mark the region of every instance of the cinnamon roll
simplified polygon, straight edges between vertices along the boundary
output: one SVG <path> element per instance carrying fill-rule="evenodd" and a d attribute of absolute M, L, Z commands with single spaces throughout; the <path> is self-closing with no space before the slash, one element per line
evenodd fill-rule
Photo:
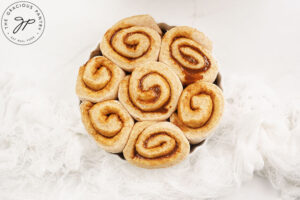
<path fill-rule="evenodd" d="M 215 85 L 211 83 L 206 82 L 198 81 L 186 87 L 183 91 L 179 100 L 177 113 L 172 114 L 170 121 L 179 127 L 183 132 L 189 141 L 193 144 L 199 143 L 205 139 L 209 134 L 217 125 L 221 117 L 223 112 L 224 102 L 222 91 Z"/>
<path fill-rule="evenodd" d="M 183 84 L 185 85 L 201 80 L 209 82 L 213 82 L 216 78 L 218 71 L 217 65 L 214 59 L 211 54 L 212 44 L 210 40 L 201 32 L 193 28 L 184 26 L 179 26 L 173 28 L 166 32 L 163 38 L 159 57 L 159 61 L 165 63 L 171 67 L 176 73 L 179 77 Z"/>
<path fill-rule="evenodd" d="M 97 56 L 90 59 L 84 66 L 80 67 L 77 79 L 76 88 L 76 92 L 78 96 L 81 100 L 87 100 L 96 103 L 104 100 L 113 99 L 117 98 L 117 93 L 119 84 L 124 77 L 125 76 L 125 72 L 112 62 L 106 58 L 101 56 Z"/>
<path fill-rule="evenodd" d="M 123 19 L 117 23 L 106 32 L 101 43 L 100 44 L 100 48 L 104 56 L 105 56 L 111 60 L 123 69 L 127 71 L 132 71 L 138 64 L 142 64 L 149 61 L 153 61 L 157 60 L 160 48 L 161 40 L 161 36 L 162 32 L 152 17 L 148 15 L 140 15 Z"/>
<path fill-rule="evenodd" d="M 128 141 L 123 151 L 124 156 L 126 160 L 135 165 L 140 167 L 147 168 L 161 168 L 170 166 L 180 162 L 188 156 L 190 150 L 190 146 L 188 141 L 185 137 L 181 130 L 170 122 L 160 122 L 146 121 L 144 122 L 137 122 L 134 126 Z"/>
<path fill-rule="evenodd" d="M 134 124 L 134 121 L 129 114 L 120 103 L 116 100 L 108 100 L 93 104 L 92 102 L 86 101 L 82 102 L 80 106 L 82 121 L 85 127 L 88 132 L 97 142 L 103 149 L 109 152 L 116 153 L 122 152 L 128 139 L 129 135 Z"/>
<path fill-rule="evenodd" d="M 169 69 L 169 67 L 162 63 L 156 62 L 149 62 L 137 67 L 130 76 L 126 76 L 121 82 L 119 88 L 118 97 L 120 101 L 128 111 L 136 120 L 140 121 L 153 120 L 164 120 L 170 117 L 171 114 L 175 111 L 179 97 L 182 91 L 182 85 L 179 79 L 173 71 Z"/>

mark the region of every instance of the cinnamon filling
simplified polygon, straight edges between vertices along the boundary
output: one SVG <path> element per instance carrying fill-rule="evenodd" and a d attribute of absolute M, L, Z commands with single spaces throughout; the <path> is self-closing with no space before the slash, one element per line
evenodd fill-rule
<path fill-rule="evenodd" d="M 109 73 L 110 79 L 106 82 L 108 83 L 99 90 L 103 90 L 111 81 L 113 74 L 111 70 L 107 67 L 101 64 L 96 68 L 96 71 L 92 74 L 97 75 L 99 71 L 99 70 L 101 67 L 105 67 Z M 88 89 L 93 92 L 95 92 L 100 91 L 89 87 L 85 82 L 83 78 L 83 73 L 81 77 L 83 85 Z M 84 71 L 86 67 L 86 65 L 89 63 L 86 63 L 84 67 Z"/>
<path fill-rule="evenodd" d="M 179 147 L 177 142 L 175 138 L 169 135 L 168 133 L 164 132 L 158 132 L 160 133 L 155 133 L 153 134 L 148 138 L 144 141 L 143 145 L 146 149 L 147 147 L 148 141 L 153 138 L 159 135 L 166 135 L 172 138 L 176 141 L 176 144 L 172 151 L 170 153 L 153 158 L 148 158 L 141 155 L 137 152 L 136 147 L 134 147 L 133 154 L 132 158 L 144 159 L 148 160 L 152 160 L 163 159 L 171 157 L 174 154 L 179 150 Z M 159 145 L 154 147 L 158 147 L 163 145 L 165 143 L 163 142 Z M 139 137 L 137 137 L 134 143 L 136 144 L 136 140 L 137 141 Z"/>
<path fill-rule="evenodd" d="M 201 92 L 195 95 L 198 95 L 205 94 L 210 96 L 212 98 L 212 102 L 213 102 L 211 114 L 205 123 L 200 127 L 197 127 L 200 128 L 206 126 L 210 121 L 214 113 L 215 104 L 214 101 L 214 96 L 211 92 L 207 92 L 210 94 L 208 94 L 205 92 Z M 192 98 L 190 98 L 190 106 L 192 103 Z M 197 129 L 198 128 L 189 127 L 189 128 L 193 129 Z M 193 108 L 190 109 L 194 110 Z M 182 126 L 179 127 L 182 128 Z"/>
<path fill-rule="evenodd" d="M 129 37 L 134 34 L 141 34 L 145 35 L 148 39 L 150 43 L 150 46 L 139 56 L 132 58 L 124 55 L 115 48 L 112 41 L 113 41 L 113 39 L 118 32 L 124 29 L 131 28 L 131 26 L 123 28 L 121 28 L 116 30 L 112 35 L 110 39 L 110 45 L 114 51 L 118 53 L 120 55 L 125 58 L 129 61 L 133 61 L 142 57 L 146 54 L 147 54 L 150 49 L 151 45 L 151 38 L 146 32 L 142 31 L 136 31 L 131 33 L 127 33 L 123 38 L 123 42 L 126 46 L 128 48 L 133 49 L 135 50 L 139 43 L 140 42 L 138 42 L 134 44 L 128 44 L 127 41 L 128 37 Z"/>
<path fill-rule="evenodd" d="M 153 91 L 154 95 L 154 97 L 146 100 L 139 99 L 137 99 L 146 103 L 153 103 L 157 101 L 161 95 L 161 89 L 159 85 L 155 85 L 151 87 L 150 86 L 149 90 Z M 142 84 L 145 78 L 151 74 L 153 74 L 153 72 L 148 74 L 147 74 L 142 77 L 139 82 L 139 86 L 138 86 L 141 91 L 143 92 L 147 91 L 143 89 L 143 84 Z"/>
<path fill-rule="evenodd" d="M 98 131 L 96 129 L 94 126 L 94 124 L 91 120 L 91 124 L 93 128 L 97 133 L 98 134 L 105 138 L 110 139 L 111 139 L 118 135 L 118 133 L 114 134 L 116 135 L 110 136 L 106 136 L 102 134 Z M 109 115 L 113 114 L 117 115 L 118 119 L 122 122 L 123 125 L 124 123 L 124 122 L 117 113 L 111 113 L 106 115 L 106 119 L 108 119 Z M 90 120 L 90 115 L 87 109 L 87 113 Z"/>
<path fill-rule="evenodd" d="M 145 102 L 148 103 L 152 103 L 158 100 L 161 94 L 161 91 L 160 86 L 156 85 L 152 86 L 154 87 L 148 88 L 153 91 L 154 91 L 155 97 Z M 143 111 L 141 112 L 150 113 L 166 113 L 168 112 L 168 108 L 166 108 L 167 106 L 170 102 L 171 98 L 170 98 L 172 94 L 170 90 L 170 96 L 163 106 L 158 109 L 154 111 Z M 133 102 L 130 95 L 129 91 L 128 87 L 129 89 L 128 83 L 129 85 L 129 81 L 128 80 L 127 87 L 127 94 L 129 101 L 133 107 L 134 107 L 138 110 L 140 110 Z M 139 82 L 139 86 L 138 87 L 143 91 L 144 91 L 143 88 L 142 83 L 145 78 L 146 77 L 151 74 L 157 73 L 155 72 L 151 72 L 153 73 L 149 73 L 142 77 Z M 159 74 L 161 76 L 165 78 L 163 75 Z M 169 82 L 168 83 L 169 85 Z"/>
<path fill-rule="evenodd" d="M 198 53 L 203 57 L 204 61 L 204 66 L 199 69 L 192 69 L 185 66 L 180 63 L 173 55 L 172 48 L 170 48 L 170 56 L 176 63 L 181 69 L 185 76 L 185 84 L 193 83 L 194 82 L 198 80 L 203 79 L 203 77 L 202 73 L 208 71 L 211 65 L 210 59 L 209 61 L 208 57 L 197 47 L 189 44 L 183 44 L 179 45 L 179 50 L 181 57 L 192 65 L 195 65 L 199 63 L 195 58 L 180 51 L 181 48 L 190 48 Z M 178 39 L 182 38 L 186 38 L 183 36 L 178 36 L 173 39 L 170 46 Z"/>

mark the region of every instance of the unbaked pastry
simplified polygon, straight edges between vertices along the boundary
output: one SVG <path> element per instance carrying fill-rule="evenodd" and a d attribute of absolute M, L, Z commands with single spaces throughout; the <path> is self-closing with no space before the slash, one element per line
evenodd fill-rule
<path fill-rule="evenodd" d="M 167 31 L 162 40 L 161 49 L 159 57 L 159 61 L 167 64 L 177 74 L 184 85 L 192 83 L 196 81 L 201 80 L 209 82 L 213 82 L 216 78 L 218 71 L 217 65 L 214 59 L 211 54 L 212 44 L 210 40 L 201 32 L 196 29 L 190 27 L 184 26 L 177 26 Z"/>
<path fill-rule="evenodd" d="M 139 121 L 152 120 L 164 120 L 170 117 L 171 114 L 175 111 L 179 97 L 181 93 L 183 88 L 181 83 L 179 79 L 173 71 L 169 67 L 162 63 L 156 62 L 149 62 L 137 67 L 130 76 L 125 77 L 120 84 L 119 88 L 118 97 L 120 101 L 128 111 L 135 119 Z"/>
<path fill-rule="evenodd" d="M 207 138 L 219 122 L 223 111 L 224 102 L 222 92 L 214 83 L 220 86 L 220 78 L 216 62 L 212 56 L 212 43 L 204 34 L 193 28 L 184 26 L 174 27 L 162 23 L 158 25 L 150 15 L 138 15 L 121 20 L 111 27 L 105 34 L 100 44 L 91 54 L 90 59 L 79 71 L 76 87 L 76 92 L 81 101 L 80 106 L 83 124 L 88 132 L 104 150 L 114 153 L 123 153 L 125 159 L 132 164 L 145 168 L 161 168 L 174 165 L 186 158 L 191 150 L 197 145 Z"/>
<path fill-rule="evenodd" d="M 162 33 L 160 29 L 152 17 L 148 15 L 139 15 L 137 16 L 129 17 L 122 20 L 118 22 L 106 32 L 100 44 L 100 48 L 102 52 L 102 54 L 111 60 L 126 71 L 132 71 L 137 65 L 142 64 L 149 61 L 154 61 L 158 59 L 161 41 L 161 33 Z"/>
<path fill-rule="evenodd" d="M 116 99 L 117 95 L 119 84 L 124 77 L 125 76 L 125 72 L 112 62 L 106 58 L 102 56 L 98 56 L 90 59 L 84 66 L 80 67 L 77 79 L 76 88 L 76 92 L 78 96 L 81 100 L 87 100 L 96 103 L 105 100 L 112 99 Z"/>
<path fill-rule="evenodd" d="M 137 166 L 145 168 L 157 168 L 168 167 L 177 163 L 185 159 L 188 155 L 190 150 L 190 146 L 188 141 L 185 137 L 181 130 L 170 122 L 160 122 L 146 121 L 144 122 L 137 122 L 134 126 L 130 135 L 128 142 L 125 147 L 123 153 L 126 160 L 131 163 Z"/>
<path fill-rule="evenodd" d="M 204 140 L 209 134 L 218 124 L 221 117 L 223 113 L 224 101 L 222 92 L 220 88 L 213 84 L 207 82 L 199 81 L 186 87 L 183 91 L 179 100 L 177 113 L 172 114 L 170 121 L 179 127 L 183 132 L 190 142 L 190 143 L 195 144 L 200 142 Z"/>
<path fill-rule="evenodd" d="M 80 106 L 82 121 L 85 127 L 89 134 L 93 136 L 97 143 L 105 150 L 109 152 L 116 153 L 122 152 L 123 149 L 127 141 L 134 123 L 134 121 L 127 111 L 124 108 L 117 100 L 107 100 L 94 104 L 91 102 L 86 101 L 82 102 Z"/>

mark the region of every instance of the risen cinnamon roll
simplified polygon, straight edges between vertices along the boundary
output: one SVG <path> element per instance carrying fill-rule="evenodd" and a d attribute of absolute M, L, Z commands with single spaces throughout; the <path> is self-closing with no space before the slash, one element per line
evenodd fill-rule
<path fill-rule="evenodd" d="M 212 45 L 210 40 L 201 32 L 193 28 L 184 26 L 180 26 L 170 29 L 164 36 L 162 42 L 161 49 L 159 57 L 159 61 L 163 62 L 170 66 L 177 74 L 184 85 L 192 83 L 198 80 L 201 80 L 209 82 L 213 82 L 217 75 L 218 71 L 216 62 L 212 56 L 210 52 L 212 49 Z"/>
<path fill-rule="evenodd" d="M 161 31 L 160 29 L 152 17 L 148 15 L 140 15 L 127 18 L 120 21 L 112 27 L 106 32 L 100 45 L 100 48 L 104 56 L 105 56 L 122 68 L 127 71 L 131 71 L 138 65 L 149 61 L 153 61 L 157 60 L 160 48 L 161 40 Z"/>
<path fill-rule="evenodd" d="M 117 93 L 119 84 L 125 75 L 124 71 L 116 65 L 106 58 L 101 56 L 96 57 L 92 58 L 83 66 L 79 70 L 76 87 L 76 92 L 78 96 L 81 100 L 87 100 L 93 102 L 97 102 L 110 99 L 114 99 L 117 97 Z"/>
<path fill-rule="evenodd" d="M 162 63 L 156 62 L 149 62 L 140 66 L 139 66 L 133 71 L 131 75 L 124 78 L 120 84 L 119 88 L 118 97 L 120 101 L 128 111 L 135 119 L 139 121 L 152 120 L 164 120 L 170 117 L 171 114 L 175 111 L 179 97 L 182 91 L 182 85 L 179 79 L 173 71 L 169 69 L 169 67 Z"/>
<path fill-rule="evenodd" d="M 174 113 L 171 117 L 170 121 L 179 127 L 183 132 L 190 142 L 190 143 L 195 144 L 200 142 L 204 140 L 209 134 L 217 125 L 221 117 L 223 112 L 224 102 L 222 91 L 215 85 L 211 83 L 199 81 L 186 87 L 183 91 L 179 100 L 178 107 L 178 115 Z"/>
<path fill-rule="evenodd" d="M 175 164 L 181 161 L 186 158 L 189 153 L 190 149 L 189 143 L 179 128 L 169 122 L 159 122 L 148 121 L 144 122 L 137 122 L 133 128 L 127 144 L 126 145 L 123 151 L 124 156 L 126 160 L 135 165 L 140 167 L 149 168 L 161 168 L 170 166 Z"/>
<path fill-rule="evenodd" d="M 122 152 L 123 149 L 127 141 L 132 128 L 134 124 L 133 120 L 129 114 L 119 102 L 115 100 L 107 100 L 96 104 L 86 101 L 80 104 L 80 108 L 82 117 L 82 121 L 86 129 L 90 135 L 92 135 L 99 145 L 105 150 L 109 152 L 116 153 Z"/>

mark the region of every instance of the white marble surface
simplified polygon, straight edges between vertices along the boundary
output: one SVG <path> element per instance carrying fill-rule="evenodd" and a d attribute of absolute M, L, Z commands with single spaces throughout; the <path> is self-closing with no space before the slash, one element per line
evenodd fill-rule
<path fill-rule="evenodd" d="M 300 38 L 300 1 L 294 0 L 254 0 L 250 1 L 240 0 L 183 1 L 139 0 L 99 1 L 94 0 L 86 1 L 82 0 L 64 1 L 42 1 L 35 0 L 34 2 L 43 10 L 46 20 L 46 28 L 44 34 L 40 40 L 30 46 L 17 46 L 9 41 L 0 33 L 0 53 L 1 61 L 0 68 L 8 71 L 26 74 L 35 74 L 39 76 L 46 76 L 43 72 L 54 66 L 61 66 L 61 70 L 69 70 L 70 64 L 77 63 L 76 67 L 82 64 L 87 57 L 89 52 L 101 38 L 106 29 L 121 18 L 133 15 L 146 13 L 151 15 L 159 22 L 166 22 L 172 25 L 186 25 L 195 27 L 204 32 L 214 41 L 214 52 L 219 61 L 221 71 L 234 71 L 240 75 L 255 74 L 258 78 L 263 79 L 269 84 L 273 84 L 275 89 L 279 92 L 285 91 L 287 97 L 296 95 L 299 99 L 299 83 L 288 77 L 292 74 L 300 78 L 300 70 L 299 66 L 300 60 L 299 52 Z M 265 179 L 256 177 L 251 181 L 245 184 L 233 194 L 224 199 L 278 199 L 279 195 Z M 0 0 L 0 12 L 14 1 L 8 0 Z M 292 89 L 286 91 L 285 86 L 294 85 Z M 64 95 L 74 95 L 72 91 L 66 91 Z"/>

